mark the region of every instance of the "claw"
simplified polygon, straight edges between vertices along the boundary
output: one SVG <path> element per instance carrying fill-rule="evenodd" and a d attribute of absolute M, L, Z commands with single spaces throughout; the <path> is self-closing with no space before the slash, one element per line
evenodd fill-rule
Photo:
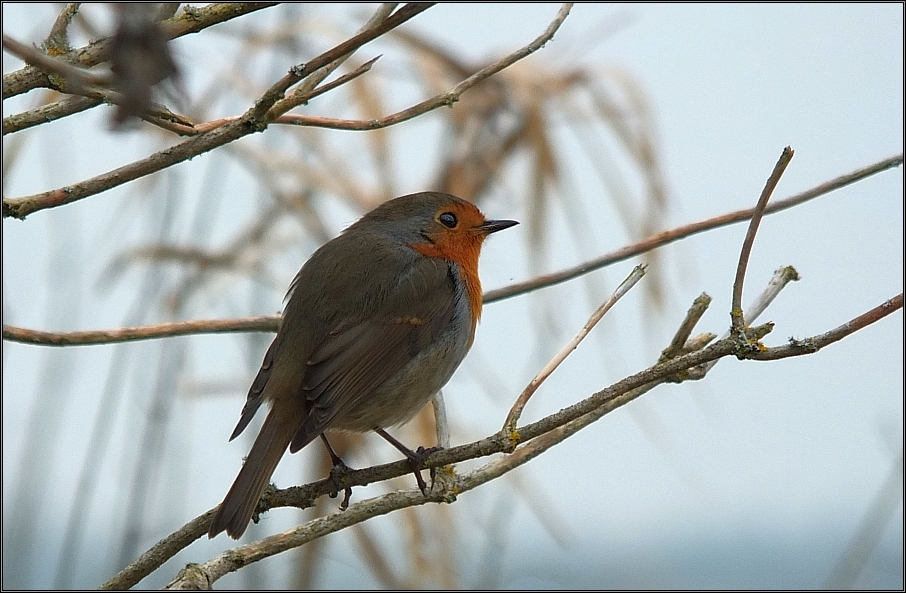
<path fill-rule="evenodd" d="M 344 498 L 339 507 L 342 512 L 348 508 L 352 493 L 352 489 L 348 486 L 344 487 L 342 485 L 344 475 L 351 470 L 339 456 L 334 452 L 325 435 L 322 432 L 321 438 L 327 448 L 331 458 L 333 465 L 331 469 L 329 478 L 332 482 L 335 490 L 328 495 L 332 498 L 337 498 L 341 487 L 344 493 Z"/>
<path fill-rule="evenodd" d="M 419 488 L 423 495 L 427 496 L 428 490 L 427 486 L 421 474 L 421 470 L 425 469 L 424 464 L 427 457 L 432 453 L 441 449 L 441 447 L 433 447 L 426 449 L 421 446 L 415 451 L 413 451 L 401 443 L 381 428 L 374 428 L 375 432 L 391 444 L 406 456 L 412 468 Z M 435 468 L 429 468 L 432 482 L 432 490 L 435 482 Z"/>

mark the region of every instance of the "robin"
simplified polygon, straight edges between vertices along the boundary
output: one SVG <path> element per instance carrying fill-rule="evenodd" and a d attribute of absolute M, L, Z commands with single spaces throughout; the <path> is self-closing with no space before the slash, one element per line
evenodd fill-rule
<path fill-rule="evenodd" d="M 212 521 L 208 536 L 213 537 L 223 531 L 237 539 L 244 533 L 266 485 L 287 448 L 294 454 L 320 435 L 335 465 L 343 464 L 330 447 L 324 432 L 329 429 L 362 433 L 375 431 L 416 462 L 416 455 L 384 431 L 409 421 L 451 377 L 471 346 L 482 308 L 482 293 L 478 272 L 478 257 L 485 237 L 519 223 L 509 220 L 487 220 L 475 205 L 447 193 L 422 192 L 393 199 L 377 207 L 316 251 L 303 266 L 290 286 L 282 323 L 249 390 L 247 401 L 230 441 L 245 429 L 263 401 L 271 408 L 245 462 Z M 424 483 L 416 466 L 415 472 L 424 493 Z"/>

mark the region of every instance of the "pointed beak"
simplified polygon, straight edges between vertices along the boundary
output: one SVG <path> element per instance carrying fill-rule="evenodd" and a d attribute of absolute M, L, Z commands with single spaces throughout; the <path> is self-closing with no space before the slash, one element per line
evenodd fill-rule
<path fill-rule="evenodd" d="M 481 231 L 489 234 L 512 227 L 520 223 L 518 221 L 508 220 L 486 220 L 483 224 L 478 227 Z"/>

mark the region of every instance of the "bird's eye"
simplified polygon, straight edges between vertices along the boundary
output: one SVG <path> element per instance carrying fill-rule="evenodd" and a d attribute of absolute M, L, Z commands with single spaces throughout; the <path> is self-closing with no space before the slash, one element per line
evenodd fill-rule
<path fill-rule="evenodd" d="M 446 227 L 452 229 L 457 226 L 458 222 L 456 215 L 451 212 L 444 212 L 438 216 L 438 221 Z"/>

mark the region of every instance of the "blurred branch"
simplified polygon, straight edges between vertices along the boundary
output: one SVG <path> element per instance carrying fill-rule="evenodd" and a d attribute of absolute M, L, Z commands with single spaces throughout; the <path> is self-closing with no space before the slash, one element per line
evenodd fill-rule
<path fill-rule="evenodd" d="M 842 590 L 855 589 L 856 579 L 880 541 L 883 532 L 891 522 L 898 508 L 903 508 L 903 472 L 904 456 L 902 448 L 892 464 L 886 478 L 877 491 L 842 557 L 822 586 L 828 590 Z"/>
<path fill-rule="evenodd" d="M 282 118 L 282 122 L 296 125 L 320 127 L 336 129 L 362 131 L 373 130 L 388 127 L 403 122 L 443 106 L 451 106 L 458 101 L 463 93 L 479 83 L 542 48 L 554 35 L 571 10 L 572 4 L 567 2 L 561 8 L 554 20 L 542 34 L 528 45 L 482 69 L 449 90 L 401 111 L 377 120 L 359 121 L 300 115 L 289 115 Z"/>
<path fill-rule="evenodd" d="M 276 332 L 281 319 L 280 314 L 239 319 L 207 320 L 175 322 L 137 327 L 76 332 L 45 332 L 3 325 L 3 340 L 39 345 L 54 346 L 92 345 L 118 343 L 138 340 L 155 339 L 202 333 L 254 332 Z"/>
<path fill-rule="evenodd" d="M 728 337 L 700 350 L 655 365 L 632 375 L 558 412 L 511 432 L 502 431 L 475 442 L 431 453 L 424 462 L 426 467 L 438 468 L 438 479 L 434 488 L 424 496 L 416 489 L 396 491 L 350 505 L 347 510 L 316 518 L 296 528 L 229 550 L 206 564 L 188 566 L 167 588 L 179 588 L 191 582 L 212 584 L 223 575 L 258 561 L 371 518 L 404 508 L 429 503 L 453 503 L 458 495 L 490 481 L 516 468 L 583 427 L 650 390 L 651 384 L 666 380 L 685 370 L 731 355 L 741 358 L 754 358 L 753 351 L 768 353 L 775 349 L 765 347 L 755 348 L 750 344 Z M 268 491 L 259 504 L 259 512 L 281 506 L 309 508 L 317 497 L 334 492 L 338 485 L 328 478 L 304 486 Z M 141 559 L 155 558 L 138 570 L 135 563 L 101 586 L 102 589 L 121 589 L 133 586 L 178 551 L 169 536 L 146 552 Z M 363 485 L 400 476 L 412 472 L 407 460 L 347 472 L 342 479 L 341 488 Z M 888 315 L 902 307 L 902 295 L 844 325 L 855 331 Z M 204 535 L 213 513 L 212 509 L 189 523 L 174 535 L 184 547 Z M 494 460 L 468 474 L 458 475 L 448 465 L 510 451 L 508 456 Z M 754 329 L 760 336 L 770 331 L 770 325 Z M 819 348 L 833 342 L 822 342 L 817 337 L 812 339 Z"/>
<path fill-rule="evenodd" d="M 43 105 L 34 109 L 5 117 L 2 124 L 2 135 L 13 133 L 72 115 L 103 104 L 103 99 L 99 97 L 93 98 L 75 95 L 76 96 L 67 96 L 55 102 Z"/>
<path fill-rule="evenodd" d="M 60 89 L 64 92 L 80 91 L 86 86 L 105 86 L 110 83 L 110 78 L 106 74 L 81 68 L 68 62 L 49 55 L 29 45 L 20 42 L 3 33 L 3 46 L 4 50 L 34 67 L 40 68 L 49 77 L 58 77 L 66 81 L 66 88 Z"/>
<path fill-rule="evenodd" d="M 263 131 L 279 113 L 270 110 L 288 88 L 327 64 L 344 56 L 367 42 L 401 24 L 429 7 L 425 5 L 406 5 L 378 25 L 356 35 L 306 63 L 292 68 L 289 73 L 267 90 L 241 118 L 204 134 L 190 138 L 177 145 L 109 172 L 69 186 L 17 199 L 3 199 L 3 216 L 22 219 L 33 212 L 74 202 L 166 168 L 255 132 Z M 454 98 L 459 87 L 464 90 L 492 73 L 482 71 L 460 84 L 450 97 Z M 531 53 L 543 44 L 534 47 L 534 43 L 503 61 L 504 67 Z M 560 23 L 568 12 L 568 5 L 559 12 Z"/>
<path fill-rule="evenodd" d="M 269 2 L 267 3 L 215 3 L 200 7 L 186 6 L 181 14 L 162 22 L 167 39 L 173 39 L 201 31 L 209 27 L 278 4 Z M 24 93 L 37 88 L 57 88 L 50 75 L 39 67 L 31 65 L 3 76 L 2 95 L 4 99 Z M 77 50 L 73 50 L 60 55 L 59 59 L 87 69 L 107 60 L 112 37 L 105 37 Z"/>
<path fill-rule="evenodd" d="M 743 317 L 741 300 L 745 274 L 757 230 L 766 208 L 770 197 L 779 182 L 780 178 L 794 155 L 794 151 L 787 145 L 783 151 L 766 183 L 752 214 L 746 236 L 743 242 L 732 291 L 731 312 L 732 331 L 742 334 L 745 328 L 745 321 Z"/>

